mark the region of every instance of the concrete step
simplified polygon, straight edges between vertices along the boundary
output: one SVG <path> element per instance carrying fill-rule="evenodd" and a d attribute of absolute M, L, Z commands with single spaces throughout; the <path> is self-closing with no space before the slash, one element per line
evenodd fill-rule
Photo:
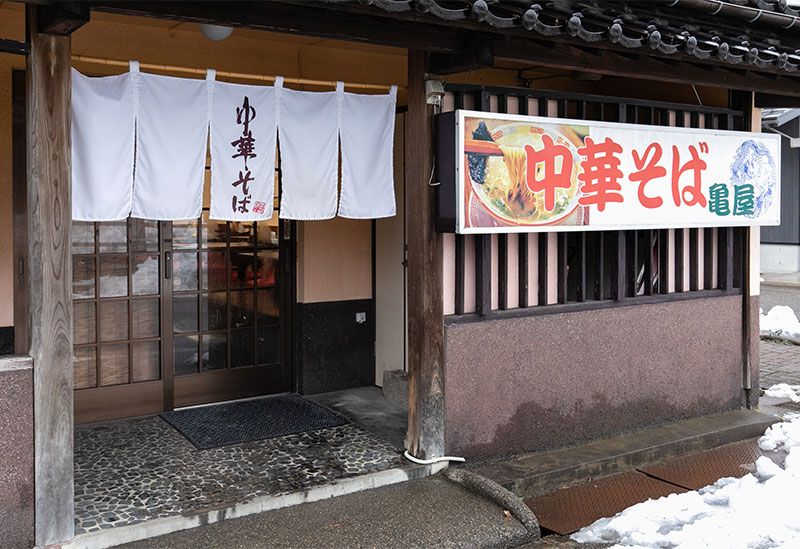
<path fill-rule="evenodd" d="M 544 494 L 565 486 L 571 486 L 593 479 L 632 470 L 638 467 L 676 457 L 694 453 L 759 436 L 772 424 L 779 421 L 778 417 L 750 410 L 737 410 L 644 429 L 634 432 L 575 446 L 520 456 L 506 460 L 466 466 L 469 470 L 491 479 L 520 497 L 526 498 Z"/>

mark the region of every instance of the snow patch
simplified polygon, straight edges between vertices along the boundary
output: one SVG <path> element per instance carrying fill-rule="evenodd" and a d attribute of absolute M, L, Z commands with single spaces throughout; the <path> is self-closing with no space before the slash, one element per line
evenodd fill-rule
<path fill-rule="evenodd" d="M 781 305 L 776 305 L 766 315 L 760 310 L 760 331 L 762 335 L 782 336 L 800 339 L 800 322 L 790 307 Z"/>
<path fill-rule="evenodd" d="M 787 398 L 794 402 L 800 402 L 800 385 L 791 385 L 784 383 L 780 383 L 775 385 L 774 385 L 765 391 L 764 396 L 780 398 Z"/>

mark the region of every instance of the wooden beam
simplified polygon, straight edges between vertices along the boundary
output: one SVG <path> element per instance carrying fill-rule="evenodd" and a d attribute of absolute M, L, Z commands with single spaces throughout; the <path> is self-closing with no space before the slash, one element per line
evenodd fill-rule
<path fill-rule="evenodd" d="M 71 290 L 72 280 L 71 253 L 71 226 L 70 37 L 42 34 L 37 31 L 37 6 L 27 5 L 27 25 L 32 50 L 27 59 L 27 147 L 29 263 L 30 354 L 34 361 L 35 541 L 37 546 L 48 546 L 70 540 L 74 536 L 73 457 L 73 337 Z"/>
<path fill-rule="evenodd" d="M 37 18 L 37 31 L 41 34 L 49 34 L 67 36 L 90 21 L 90 6 L 85 2 L 61 2 L 44 4 L 38 5 Z"/>
<path fill-rule="evenodd" d="M 424 460 L 444 455 L 444 336 L 443 313 L 443 253 L 442 236 L 435 231 L 433 189 L 427 185 L 432 165 L 432 112 L 425 99 L 425 53 L 418 50 L 410 50 L 408 57 L 408 111 L 406 127 L 408 148 L 406 161 L 407 207 L 409 211 L 415 212 L 415 222 L 408 226 L 408 326 L 409 386 L 408 449 L 411 455 Z"/>

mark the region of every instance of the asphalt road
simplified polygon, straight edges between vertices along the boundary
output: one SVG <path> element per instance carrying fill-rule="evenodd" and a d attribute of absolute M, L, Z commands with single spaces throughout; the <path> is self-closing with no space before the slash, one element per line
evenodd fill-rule
<path fill-rule="evenodd" d="M 780 305 L 789 305 L 800 319 L 800 287 L 792 286 L 767 284 L 761 283 L 760 306 L 766 315 L 773 306 Z"/>

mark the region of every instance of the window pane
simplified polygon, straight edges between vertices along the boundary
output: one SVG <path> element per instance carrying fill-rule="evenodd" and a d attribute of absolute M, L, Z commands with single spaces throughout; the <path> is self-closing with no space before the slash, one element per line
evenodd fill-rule
<path fill-rule="evenodd" d="M 137 299 L 131 301 L 133 323 L 132 328 L 132 338 L 137 339 L 153 337 L 159 337 L 160 333 L 160 300 L 156 298 L 154 299 Z"/>
<path fill-rule="evenodd" d="M 74 350 L 74 388 L 79 389 L 96 387 L 97 383 L 96 374 L 96 348 L 92 347 L 87 347 L 83 348 L 78 348 Z"/>
<path fill-rule="evenodd" d="M 231 250 L 231 288 L 240 288 L 253 287 L 255 279 L 254 262 L 254 253 L 251 251 L 235 251 Z"/>
<path fill-rule="evenodd" d="M 279 319 L 279 294 L 278 289 L 259 289 L 257 299 L 257 324 L 260 326 L 277 324 Z"/>
<path fill-rule="evenodd" d="M 72 254 L 93 254 L 95 250 L 95 231 L 93 222 L 74 221 L 72 225 Z"/>
<path fill-rule="evenodd" d="M 226 289 L 226 252 L 222 251 L 218 252 L 203 252 L 201 255 L 202 259 L 201 280 L 201 289 L 213 291 Z"/>
<path fill-rule="evenodd" d="M 200 298 L 203 311 L 203 319 L 202 330 L 220 330 L 227 329 L 227 302 L 226 293 L 222 293 L 202 294 Z"/>
<path fill-rule="evenodd" d="M 203 371 L 227 369 L 227 336 L 224 334 L 205 334 L 203 337 Z"/>
<path fill-rule="evenodd" d="M 254 223 L 250 222 L 231 222 L 229 225 L 229 237 L 231 247 L 253 247 Z"/>
<path fill-rule="evenodd" d="M 159 248 L 159 225 L 157 221 L 132 218 L 130 220 L 131 251 L 138 252 L 158 252 Z"/>
<path fill-rule="evenodd" d="M 231 327 L 235 328 L 239 328 L 253 325 L 254 315 L 254 294 L 252 290 L 244 290 L 240 291 L 230 292 L 229 296 L 231 316 Z"/>
<path fill-rule="evenodd" d="M 159 293 L 159 257 L 157 254 L 145 255 L 137 254 L 133 256 L 132 279 L 133 295 L 154 295 Z"/>
<path fill-rule="evenodd" d="M 196 373 L 198 372 L 198 336 L 174 337 L 174 371 L 175 375 L 182 375 Z"/>
<path fill-rule="evenodd" d="M 101 256 L 99 260 L 100 266 L 100 297 L 119 297 L 128 295 L 128 255 L 118 255 L 116 256 Z"/>
<path fill-rule="evenodd" d="M 132 347 L 133 363 L 133 382 L 156 380 L 160 378 L 159 372 L 160 368 L 160 341 L 150 341 L 134 343 Z"/>
<path fill-rule="evenodd" d="M 175 221 L 172 223 L 173 243 L 173 248 L 197 248 L 197 240 L 198 220 L 191 220 L 189 221 Z"/>
<path fill-rule="evenodd" d="M 90 298 L 95 298 L 95 258 L 92 256 L 73 256 L 73 299 Z"/>
<path fill-rule="evenodd" d="M 232 334 L 231 357 L 231 367 L 233 368 L 250 366 L 254 365 L 254 334 L 252 329 L 233 331 Z"/>
<path fill-rule="evenodd" d="M 177 295 L 173 296 L 173 328 L 175 333 L 195 332 L 198 331 L 197 306 L 197 295 L 193 294 L 191 295 Z"/>
<path fill-rule="evenodd" d="M 280 363 L 280 331 L 278 326 L 272 326 L 258 329 L 258 364 L 276 364 Z"/>
<path fill-rule="evenodd" d="M 73 314 L 74 344 L 94 343 L 96 340 L 96 326 L 95 303 L 89 302 L 76 302 L 73 306 Z"/>
<path fill-rule="evenodd" d="M 173 287 L 174 291 L 178 291 L 197 290 L 198 284 L 198 276 L 197 253 L 183 253 L 177 252 L 173 254 Z"/>
<path fill-rule="evenodd" d="M 128 361 L 128 344 L 118 344 L 116 345 L 109 345 L 101 347 L 101 357 L 100 380 L 102 386 L 124 384 L 129 382 Z"/>
<path fill-rule="evenodd" d="M 279 272 L 278 251 L 259 251 L 257 256 L 258 274 L 258 287 L 274 286 L 277 284 Z"/>
<path fill-rule="evenodd" d="M 279 243 L 278 236 L 279 233 L 278 228 L 278 213 L 275 212 L 271 220 L 258 222 L 256 227 L 257 237 L 257 244 L 259 248 L 277 247 Z"/>
<path fill-rule="evenodd" d="M 99 253 L 127 252 L 127 221 L 114 221 L 112 222 L 102 222 L 98 224 L 99 236 Z"/>
<path fill-rule="evenodd" d="M 202 215 L 202 247 L 216 247 L 220 246 L 224 247 L 226 244 L 226 221 L 209 220 L 209 212 L 204 211 Z"/>
<path fill-rule="evenodd" d="M 100 331 L 100 338 L 101 342 L 127 340 L 129 337 L 128 301 L 108 301 L 100 300 L 100 307 L 99 323 Z"/>

